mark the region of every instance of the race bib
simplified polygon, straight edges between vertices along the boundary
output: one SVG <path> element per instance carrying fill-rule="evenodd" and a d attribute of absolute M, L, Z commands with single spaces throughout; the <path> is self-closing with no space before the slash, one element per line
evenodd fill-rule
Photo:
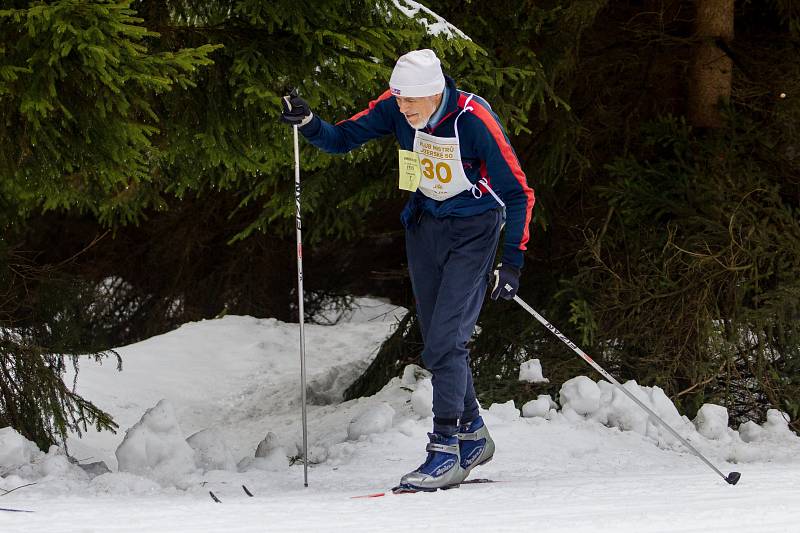
<path fill-rule="evenodd" d="M 462 167 L 459 142 L 457 138 L 438 137 L 419 131 L 415 134 L 414 151 L 418 157 L 422 177 L 419 186 L 421 191 L 427 196 L 436 200 L 445 200 L 469 189 L 472 185 L 467 178 Z"/>
<path fill-rule="evenodd" d="M 399 189 L 408 191 L 415 192 L 419 186 L 422 174 L 420 167 L 420 162 L 416 152 L 401 149 L 399 152 Z"/>

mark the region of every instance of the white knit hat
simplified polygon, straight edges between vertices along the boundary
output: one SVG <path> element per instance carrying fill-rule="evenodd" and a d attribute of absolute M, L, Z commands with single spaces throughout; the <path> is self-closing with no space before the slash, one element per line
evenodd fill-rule
<path fill-rule="evenodd" d="M 445 81 L 440 61 L 431 49 L 423 49 L 409 52 L 399 58 L 394 68 L 389 82 L 391 93 L 396 96 L 413 97 L 431 96 L 443 92 L 445 85 Z"/>

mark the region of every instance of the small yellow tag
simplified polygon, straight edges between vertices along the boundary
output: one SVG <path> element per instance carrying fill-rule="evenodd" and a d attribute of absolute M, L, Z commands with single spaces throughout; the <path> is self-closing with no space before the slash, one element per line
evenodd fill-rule
<path fill-rule="evenodd" d="M 418 156 L 415 152 L 401 149 L 399 152 L 399 189 L 413 192 L 417 190 L 421 179 L 421 171 Z"/>

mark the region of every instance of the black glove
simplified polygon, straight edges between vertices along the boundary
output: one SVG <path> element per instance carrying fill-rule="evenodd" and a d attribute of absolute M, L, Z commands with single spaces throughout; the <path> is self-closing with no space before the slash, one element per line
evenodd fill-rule
<path fill-rule="evenodd" d="M 513 299 L 517 292 L 519 285 L 520 269 L 512 265 L 505 265 L 500 262 L 490 278 L 492 286 L 490 298 L 493 300 L 500 298 L 507 300 Z"/>
<path fill-rule="evenodd" d="M 305 100 L 299 97 L 296 89 L 293 89 L 290 94 L 282 98 L 283 111 L 281 115 L 281 121 L 290 125 L 303 126 L 310 122 L 313 116 L 308 104 Z"/>

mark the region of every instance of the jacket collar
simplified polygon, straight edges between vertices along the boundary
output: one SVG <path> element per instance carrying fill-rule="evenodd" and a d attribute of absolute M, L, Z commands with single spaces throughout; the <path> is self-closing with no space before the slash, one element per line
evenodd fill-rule
<path fill-rule="evenodd" d="M 445 101 L 434 115 L 437 115 L 436 120 L 432 120 L 424 129 L 424 131 L 433 132 L 440 124 L 446 120 L 453 114 L 458 111 L 459 93 L 454 80 L 450 77 L 445 75 L 446 86 L 445 91 Z"/>
<path fill-rule="evenodd" d="M 441 121 L 441 119 L 445 116 L 447 112 L 446 108 L 451 90 L 449 87 L 445 86 L 443 93 L 443 98 L 438 105 L 436 110 L 429 120 L 428 122 L 428 126 L 434 125 Z"/>
<path fill-rule="evenodd" d="M 459 92 L 456 86 L 454 79 L 447 75 L 445 75 L 445 79 L 447 91 L 447 99 L 442 117 L 457 110 L 459 97 Z"/>

